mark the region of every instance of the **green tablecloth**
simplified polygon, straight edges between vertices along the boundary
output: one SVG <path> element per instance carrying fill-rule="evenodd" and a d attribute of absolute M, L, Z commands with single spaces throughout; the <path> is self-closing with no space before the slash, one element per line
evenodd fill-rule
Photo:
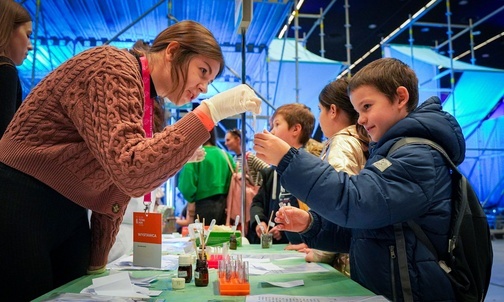
<path fill-rule="evenodd" d="M 307 273 L 269 274 L 258 276 L 250 276 L 250 295 L 273 294 L 304 296 L 374 296 L 374 294 L 326 264 L 318 264 L 329 269 L 329 272 Z M 216 269 L 210 269 L 210 283 L 208 287 L 196 287 L 193 282 L 185 284 L 185 288 L 181 290 L 171 290 L 171 275 L 176 272 L 148 271 L 132 271 L 133 277 L 144 277 L 160 275 L 158 281 L 152 283 L 151 289 L 164 291 L 160 296 L 152 298 L 150 301 L 185 301 L 221 301 L 225 302 L 238 301 L 245 301 L 245 296 L 223 296 L 219 295 Z M 84 276 L 66 284 L 40 297 L 33 301 L 43 301 L 55 293 L 77 293 L 92 284 L 92 278 L 106 276 L 108 272 L 100 275 Z M 299 252 L 284 250 L 285 245 L 275 245 L 270 249 L 261 249 L 260 245 L 247 245 L 239 248 L 231 254 L 277 254 L 281 253 L 286 256 L 290 253 L 294 254 Z M 263 282 L 286 282 L 300 279 L 304 280 L 304 285 L 290 288 L 282 288 L 264 284 Z M 279 261 L 271 261 L 280 266 L 298 265 L 305 262 L 303 258 L 292 259 Z"/>

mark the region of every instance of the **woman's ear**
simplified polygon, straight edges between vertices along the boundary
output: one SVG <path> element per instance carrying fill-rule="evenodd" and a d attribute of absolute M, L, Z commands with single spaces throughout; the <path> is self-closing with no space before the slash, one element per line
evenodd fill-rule
<path fill-rule="evenodd" d="M 177 50 L 178 50 L 180 46 L 179 42 L 175 41 L 173 41 L 169 43 L 165 50 L 165 56 L 167 60 L 171 62 L 173 59 Z"/>
<path fill-rule="evenodd" d="M 331 104 L 329 110 L 330 113 L 332 117 L 335 117 L 337 114 L 338 108 L 335 106 L 337 105 Z"/>
<path fill-rule="evenodd" d="M 409 100 L 409 92 L 406 87 L 402 86 L 399 86 L 396 90 L 397 97 L 398 101 L 398 104 L 399 108 L 407 107 L 406 106 Z"/>

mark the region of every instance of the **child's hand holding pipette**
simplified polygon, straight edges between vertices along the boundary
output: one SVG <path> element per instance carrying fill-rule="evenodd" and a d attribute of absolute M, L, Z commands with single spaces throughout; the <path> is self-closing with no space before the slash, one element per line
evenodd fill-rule
<path fill-rule="evenodd" d="M 260 239 L 262 234 L 266 234 L 266 228 L 267 226 L 265 222 L 260 221 L 260 220 L 258 216 L 259 215 L 255 215 L 255 218 L 257 225 L 255 230 L 258 237 L 259 237 Z"/>
<path fill-rule="evenodd" d="M 312 218 L 310 214 L 306 211 L 295 207 L 287 206 L 283 206 L 276 212 L 276 216 L 274 220 L 276 223 L 276 229 L 297 232 L 301 232 L 306 230 L 310 224 Z"/>
<path fill-rule="evenodd" d="M 279 207 L 281 208 L 285 206 L 291 206 L 290 202 L 284 203 L 286 202 L 279 202 Z M 287 216 L 284 212 L 284 219 L 288 225 L 289 222 L 288 215 Z"/>

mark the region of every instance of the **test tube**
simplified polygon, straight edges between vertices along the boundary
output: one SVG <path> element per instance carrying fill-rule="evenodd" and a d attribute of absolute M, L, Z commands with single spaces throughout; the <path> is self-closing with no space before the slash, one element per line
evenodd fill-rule
<path fill-rule="evenodd" d="M 226 260 L 223 259 L 218 261 L 218 275 L 219 279 L 222 279 L 226 277 Z"/>
<path fill-rule="evenodd" d="M 234 258 L 230 263 L 232 275 L 231 273 L 231 279 L 237 280 L 238 276 L 237 271 L 238 273 L 237 266 L 238 268 L 237 262 Z"/>
<path fill-rule="evenodd" d="M 230 260 L 226 261 L 225 265 L 226 279 L 227 282 L 230 282 L 232 275 L 232 268 L 230 264 Z"/>
<path fill-rule="evenodd" d="M 291 223 L 290 222 L 287 215 L 286 211 L 284 211 L 284 219 L 287 224 Z M 279 205 L 280 208 L 286 206 L 290 206 L 290 202 L 287 204 L 283 202 L 280 202 Z"/>
<path fill-rule="evenodd" d="M 239 283 L 247 283 L 249 280 L 249 265 L 248 261 L 243 261 L 245 262 L 242 262 L 240 274 Z"/>

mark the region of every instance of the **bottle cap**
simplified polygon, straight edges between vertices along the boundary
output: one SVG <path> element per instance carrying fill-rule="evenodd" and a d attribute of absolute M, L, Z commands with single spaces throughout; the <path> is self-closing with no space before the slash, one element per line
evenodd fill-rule
<path fill-rule="evenodd" d="M 176 290 L 179 289 L 183 289 L 185 286 L 185 279 L 183 278 L 172 278 L 172 289 Z"/>
<path fill-rule="evenodd" d="M 179 266 L 182 265 L 191 265 L 192 263 L 192 259 L 191 255 L 187 254 L 181 254 L 183 255 L 179 255 Z"/>

